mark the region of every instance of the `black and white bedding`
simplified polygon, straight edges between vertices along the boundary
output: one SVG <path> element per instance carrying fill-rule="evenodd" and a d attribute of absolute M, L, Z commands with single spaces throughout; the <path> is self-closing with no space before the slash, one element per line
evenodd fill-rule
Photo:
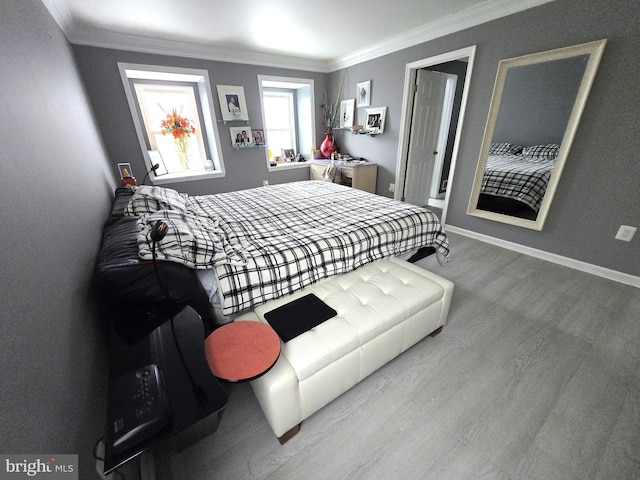
<path fill-rule="evenodd" d="M 559 149 L 559 145 L 538 145 L 524 148 L 509 144 L 494 144 L 489 152 L 482 182 L 481 193 L 513 199 L 522 202 L 537 212 L 540 208 L 555 161 Z"/>
<path fill-rule="evenodd" d="M 364 264 L 424 247 L 434 247 L 441 262 L 449 259 L 448 241 L 436 215 L 429 210 L 333 183 L 318 181 L 304 181 L 213 195 L 191 196 L 159 187 L 138 186 L 126 210 L 126 214 L 138 216 L 138 245 L 141 258 L 147 260 L 154 258 L 149 233 L 158 219 L 168 224 L 168 234 L 154 246 L 156 259 L 180 263 L 197 270 L 207 290 L 225 315 L 236 313 L 272 299 L 291 293 L 324 278 L 353 270 Z"/>

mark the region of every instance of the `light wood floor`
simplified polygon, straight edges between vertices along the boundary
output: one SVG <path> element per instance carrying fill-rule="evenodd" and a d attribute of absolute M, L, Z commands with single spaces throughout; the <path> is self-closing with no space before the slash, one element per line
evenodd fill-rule
<path fill-rule="evenodd" d="M 271 431 L 248 384 L 230 385 L 230 401 L 222 416 L 217 432 L 178 454 L 161 448 L 155 452 L 158 480 L 235 480 L 254 479 L 303 480 L 414 479 L 463 480 L 470 479 L 619 480 L 640 478 L 640 290 L 451 233 L 453 259 L 443 268 L 431 257 L 418 263 L 456 283 L 449 321 L 439 336 L 425 339 L 304 422 L 300 433 L 282 447 Z"/>

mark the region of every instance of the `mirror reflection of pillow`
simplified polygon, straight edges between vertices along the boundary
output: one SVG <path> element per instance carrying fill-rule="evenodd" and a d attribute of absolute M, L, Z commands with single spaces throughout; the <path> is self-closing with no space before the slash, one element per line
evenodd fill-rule
<path fill-rule="evenodd" d="M 523 147 L 519 145 L 508 143 L 492 143 L 489 151 L 489 155 L 505 155 L 509 154 L 513 155 L 517 155 L 521 153 L 523 149 Z"/>
<path fill-rule="evenodd" d="M 522 152 L 523 155 L 528 156 L 542 158 L 553 158 L 557 157 L 559 151 L 560 145 L 556 144 L 544 144 L 540 145 L 535 145 L 524 148 Z"/>
<path fill-rule="evenodd" d="M 187 211 L 187 195 L 180 193 L 173 189 L 156 186 L 141 185 L 135 188 L 135 192 L 125 209 L 125 215 L 130 216 L 138 216 L 163 210 L 176 210 L 182 212 Z"/>

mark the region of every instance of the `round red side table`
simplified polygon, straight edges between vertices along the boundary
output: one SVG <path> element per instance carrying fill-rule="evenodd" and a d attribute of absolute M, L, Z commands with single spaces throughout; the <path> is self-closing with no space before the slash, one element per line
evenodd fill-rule
<path fill-rule="evenodd" d="M 255 321 L 234 321 L 216 329 L 205 339 L 205 353 L 211 372 L 218 378 L 233 382 L 248 381 L 259 377 L 268 371 L 276 362 L 280 353 L 280 338 L 272 328 L 265 324 Z"/>

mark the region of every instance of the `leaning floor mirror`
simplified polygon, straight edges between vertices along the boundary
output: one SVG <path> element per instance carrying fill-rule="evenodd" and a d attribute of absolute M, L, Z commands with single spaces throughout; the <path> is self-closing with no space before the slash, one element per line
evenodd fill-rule
<path fill-rule="evenodd" d="M 542 230 L 565 164 L 607 40 L 592 42 L 500 61 L 481 149 L 467 212 L 471 215 L 536 230 Z"/>

